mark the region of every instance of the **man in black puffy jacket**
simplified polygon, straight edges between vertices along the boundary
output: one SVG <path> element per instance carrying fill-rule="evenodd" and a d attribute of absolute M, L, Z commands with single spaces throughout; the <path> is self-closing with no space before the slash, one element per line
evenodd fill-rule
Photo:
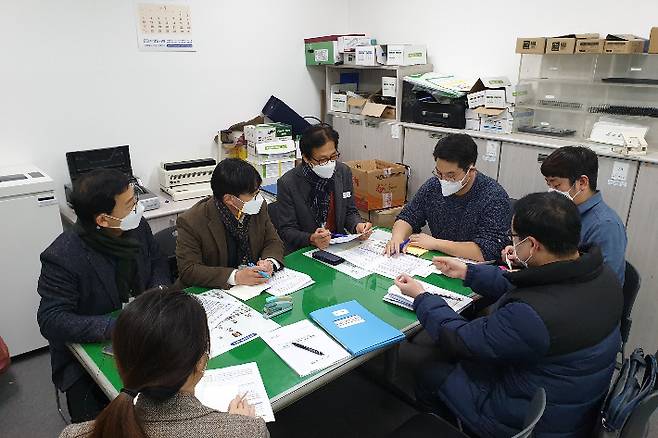
<path fill-rule="evenodd" d="M 422 325 L 437 343 L 445 359 L 441 362 L 426 365 L 420 374 L 417 395 L 420 401 L 440 412 L 450 412 L 462 420 L 470 430 L 483 437 L 512 436 L 521 429 L 531 399 L 537 388 L 545 388 L 548 403 L 536 430 L 538 437 L 589 437 L 602 400 L 608 389 L 620 343 L 619 325 L 623 304 L 622 289 L 614 272 L 604 263 L 600 250 L 594 246 L 579 253 L 580 219 L 576 206 L 563 195 L 552 193 L 537 193 L 526 196 L 515 204 L 511 235 L 515 251 L 514 261 L 526 269 L 506 273 L 496 266 L 467 265 L 453 258 L 435 258 L 434 263 L 446 276 L 463 279 L 477 294 L 498 299 L 491 314 L 471 321 L 466 320 L 452 310 L 441 297 L 424 292 L 419 283 L 404 274 L 395 281 L 404 293 L 415 298 L 414 308 Z"/>

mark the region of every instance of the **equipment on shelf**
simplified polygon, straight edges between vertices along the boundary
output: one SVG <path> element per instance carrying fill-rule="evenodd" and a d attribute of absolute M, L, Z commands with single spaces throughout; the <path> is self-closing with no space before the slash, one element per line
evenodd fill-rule
<path fill-rule="evenodd" d="M 554 136 L 559 137 L 567 137 L 575 135 L 576 130 L 570 129 L 558 128 L 550 126 L 532 125 L 528 126 L 519 126 L 517 131 L 528 133 Z"/>
<path fill-rule="evenodd" d="M 466 121 L 465 114 L 467 106 L 467 101 L 465 96 L 456 98 L 427 90 L 409 82 L 405 79 L 403 82 L 402 105 L 402 110 L 401 121 L 438 126 L 451 128 L 464 129 L 466 125 Z"/>
<path fill-rule="evenodd" d="M 210 182 L 212 175 L 217 163 L 215 159 L 211 158 L 199 159 L 175 162 L 162 162 L 159 171 L 159 177 L 161 190 L 170 195 L 174 201 L 203 197 L 211 195 L 212 193 Z"/>
<path fill-rule="evenodd" d="M 564 109 L 571 109 L 575 110 L 582 109 L 583 105 L 582 103 L 574 102 L 569 102 L 557 100 L 547 99 L 537 99 L 537 105 L 557 108 Z"/>
<path fill-rule="evenodd" d="M 638 116 L 658 118 L 658 107 L 629 106 L 623 105 L 611 105 L 608 104 L 604 105 L 589 106 L 589 113 L 602 113 L 615 115 L 632 116 Z"/>

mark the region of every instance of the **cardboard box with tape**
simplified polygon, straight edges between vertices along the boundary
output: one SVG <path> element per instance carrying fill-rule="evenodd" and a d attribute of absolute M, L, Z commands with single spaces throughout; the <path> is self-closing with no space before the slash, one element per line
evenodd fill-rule
<path fill-rule="evenodd" d="M 604 53 L 617 54 L 645 53 L 648 48 L 648 40 L 629 34 L 610 34 L 606 36 L 604 48 Z"/>
<path fill-rule="evenodd" d="M 517 38 L 516 47 L 516 53 L 525 54 L 541 54 L 545 53 L 546 43 L 546 37 L 538 37 L 536 38 Z"/>
<path fill-rule="evenodd" d="M 649 46 L 648 53 L 654 54 L 658 54 L 658 27 L 654 27 L 651 29 L 650 36 L 650 41 Z"/>
<path fill-rule="evenodd" d="M 395 207 L 403 205 L 406 199 L 407 177 L 406 168 L 402 165 L 380 160 L 358 160 L 345 162 L 351 169 L 353 180 L 354 200 L 358 209 L 366 211 Z"/>
<path fill-rule="evenodd" d="M 373 224 L 373 226 L 392 228 L 395 221 L 397 217 L 401 212 L 404 207 L 404 205 L 401 206 L 384 209 L 367 211 L 359 210 L 359 213 L 363 219 Z"/>

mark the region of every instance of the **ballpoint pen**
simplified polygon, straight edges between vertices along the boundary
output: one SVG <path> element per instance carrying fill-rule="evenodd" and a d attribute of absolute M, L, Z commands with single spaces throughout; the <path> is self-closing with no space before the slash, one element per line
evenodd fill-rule
<path fill-rule="evenodd" d="M 259 270 L 258 272 L 261 277 L 269 279 L 270 278 L 271 278 L 270 274 L 267 273 L 263 271 Z M 248 267 L 253 267 L 255 266 L 254 263 L 249 263 Z"/>
<path fill-rule="evenodd" d="M 298 348 L 303 349 L 317 355 L 324 355 L 324 353 L 310 347 L 295 342 L 290 343 L 294 346 Z"/>
<path fill-rule="evenodd" d="M 400 244 L 399 251 L 402 252 L 405 246 L 409 244 L 410 242 L 410 238 L 407 238 Z"/>

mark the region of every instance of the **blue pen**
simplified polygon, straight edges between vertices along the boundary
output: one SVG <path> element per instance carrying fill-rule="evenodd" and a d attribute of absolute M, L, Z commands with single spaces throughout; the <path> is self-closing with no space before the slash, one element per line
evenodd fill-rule
<path fill-rule="evenodd" d="M 271 276 L 265 272 L 263 271 L 258 271 L 259 275 L 264 278 L 271 278 Z M 253 267 L 256 266 L 252 263 L 249 263 L 248 265 L 249 267 Z"/>
<path fill-rule="evenodd" d="M 333 238 L 337 238 L 346 237 L 349 235 L 337 233 L 332 233 L 331 236 Z"/>
<path fill-rule="evenodd" d="M 400 244 L 400 249 L 399 247 L 400 252 L 402 252 L 405 246 L 410 243 L 410 239 L 408 238 L 407 238 Z"/>

